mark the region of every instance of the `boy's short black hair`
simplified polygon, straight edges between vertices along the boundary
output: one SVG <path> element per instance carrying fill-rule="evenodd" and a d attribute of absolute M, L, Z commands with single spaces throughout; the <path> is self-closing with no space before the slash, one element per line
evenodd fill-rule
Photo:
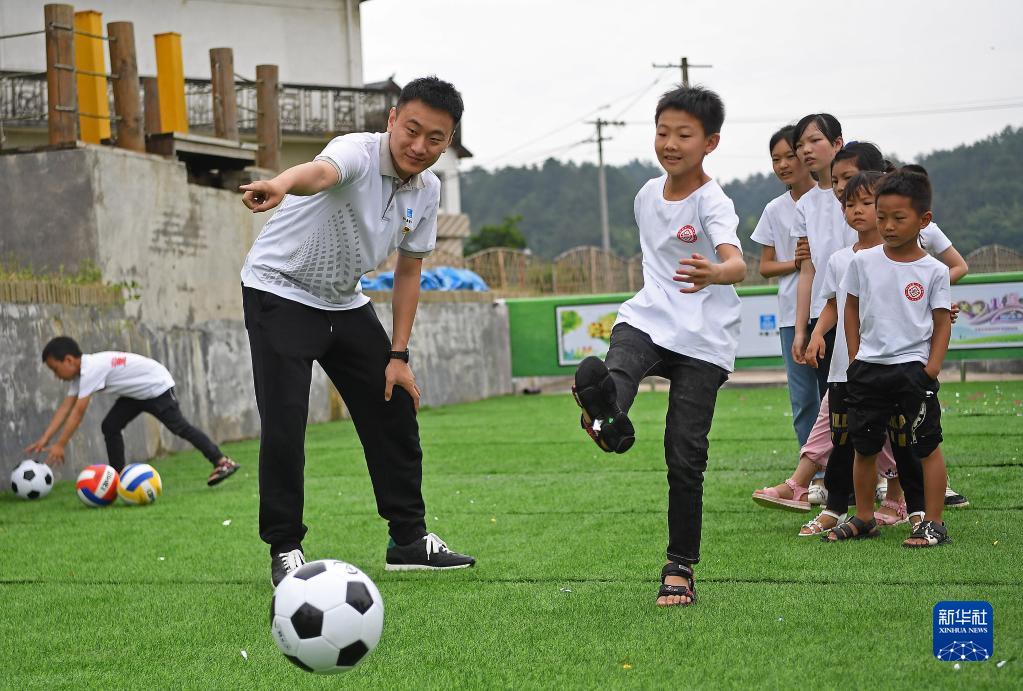
<path fill-rule="evenodd" d="M 706 136 L 712 135 L 720 132 L 725 116 L 725 108 L 722 100 L 716 92 L 701 86 L 680 86 L 663 94 L 657 105 L 655 113 L 655 125 L 663 111 L 670 109 L 680 110 L 689 114 L 699 120 Z"/>
<path fill-rule="evenodd" d="M 912 208 L 921 215 L 931 210 L 932 198 L 932 188 L 928 177 L 916 172 L 900 169 L 895 172 L 887 175 L 880 182 L 875 192 L 876 199 L 886 195 L 897 195 L 909 198 Z"/>
<path fill-rule="evenodd" d="M 75 340 L 67 336 L 60 336 L 52 339 L 47 343 L 42 352 L 42 361 L 45 362 L 48 358 L 52 358 L 58 361 L 62 361 L 69 355 L 80 358 L 83 353 Z"/>
<path fill-rule="evenodd" d="M 917 173 L 929 177 L 927 170 L 921 165 L 917 164 L 907 164 L 903 166 L 902 165 L 901 170 Z"/>
<path fill-rule="evenodd" d="M 411 80 L 402 88 L 396 104 L 398 111 L 405 104 L 418 99 L 430 107 L 449 113 L 457 127 L 463 114 L 464 106 L 461 94 L 451 83 L 442 80 L 435 76 L 428 76 Z"/>
<path fill-rule="evenodd" d="M 843 193 L 842 200 L 843 205 L 847 203 L 849 199 L 854 199 L 863 191 L 869 194 L 876 195 L 876 190 L 880 181 L 884 178 L 885 174 L 881 172 L 872 170 L 868 171 L 862 171 L 850 178 L 847 182 Z"/>

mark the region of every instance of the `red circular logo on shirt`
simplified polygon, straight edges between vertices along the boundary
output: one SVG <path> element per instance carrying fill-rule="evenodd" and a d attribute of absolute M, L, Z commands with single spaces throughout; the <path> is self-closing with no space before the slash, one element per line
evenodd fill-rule
<path fill-rule="evenodd" d="M 678 240 L 688 243 L 694 243 L 697 239 L 697 230 L 691 225 L 686 224 L 677 233 Z"/>
<path fill-rule="evenodd" d="M 924 288 L 919 282 L 912 282 L 907 284 L 904 290 L 905 296 L 911 301 L 918 301 L 924 297 Z"/>

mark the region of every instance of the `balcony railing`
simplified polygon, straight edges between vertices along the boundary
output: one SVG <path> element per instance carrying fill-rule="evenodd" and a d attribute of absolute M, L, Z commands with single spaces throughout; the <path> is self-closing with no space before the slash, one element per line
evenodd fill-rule
<path fill-rule="evenodd" d="M 281 131 L 284 136 L 307 136 L 318 137 L 364 131 L 381 131 L 385 130 L 389 111 L 396 101 L 396 94 L 390 90 L 312 85 L 282 84 L 279 93 Z M 0 125 L 8 127 L 46 128 L 47 124 L 47 87 L 45 75 L 23 75 L 0 71 Z M 187 79 L 185 87 L 186 108 L 190 130 L 204 134 L 213 132 L 212 89 L 210 80 Z M 256 92 L 254 82 L 237 81 L 238 126 L 241 132 L 256 132 Z M 112 89 L 108 98 L 113 103 Z"/>

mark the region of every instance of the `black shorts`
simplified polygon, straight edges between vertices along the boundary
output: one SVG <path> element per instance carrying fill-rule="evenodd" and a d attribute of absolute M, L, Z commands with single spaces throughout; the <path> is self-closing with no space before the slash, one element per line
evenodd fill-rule
<path fill-rule="evenodd" d="M 853 360 L 848 370 L 847 395 L 849 433 L 855 450 L 862 455 L 875 455 L 883 446 L 886 433 L 893 447 L 908 448 L 921 460 L 931 454 L 941 443 L 940 406 L 937 396 L 940 384 L 925 373 L 923 363 L 915 362 L 886 365 Z"/>

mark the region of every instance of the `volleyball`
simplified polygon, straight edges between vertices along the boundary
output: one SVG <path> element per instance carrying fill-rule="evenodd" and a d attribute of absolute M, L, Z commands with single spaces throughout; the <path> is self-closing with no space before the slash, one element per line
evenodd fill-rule
<path fill-rule="evenodd" d="M 118 495 L 127 503 L 135 505 L 142 505 L 154 503 L 162 493 L 162 483 L 159 473 L 151 465 L 143 463 L 137 463 L 126 466 L 123 470 L 120 477 L 120 483 L 117 489 Z"/>
<path fill-rule="evenodd" d="M 109 505 L 116 499 L 119 482 L 119 476 L 116 470 L 111 466 L 103 464 L 95 464 L 87 467 L 79 474 L 76 483 L 76 491 L 78 498 L 88 507 L 100 507 Z"/>

